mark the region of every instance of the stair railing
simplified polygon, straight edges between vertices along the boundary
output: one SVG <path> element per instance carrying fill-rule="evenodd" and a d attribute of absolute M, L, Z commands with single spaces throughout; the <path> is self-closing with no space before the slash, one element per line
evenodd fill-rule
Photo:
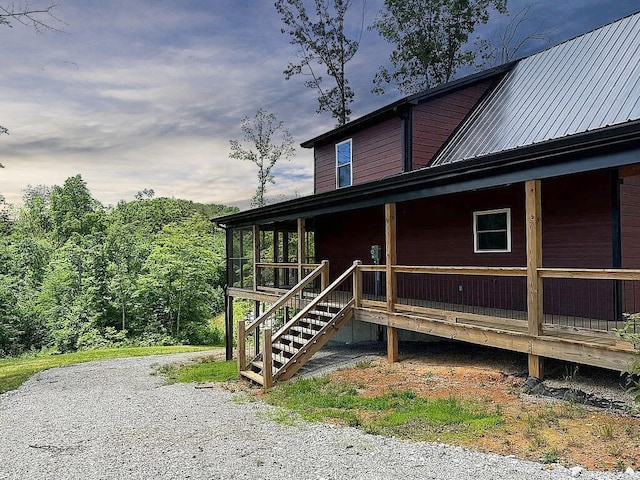
<path fill-rule="evenodd" d="M 320 291 L 324 290 L 327 284 L 329 264 L 328 260 L 323 260 L 320 265 L 307 275 L 290 290 L 250 324 L 244 327 L 244 322 L 239 322 L 237 343 L 238 349 L 238 365 L 240 372 L 246 369 L 248 356 L 255 358 L 260 357 L 264 351 L 264 342 L 261 343 L 260 330 L 275 330 L 288 321 L 291 311 L 298 312 L 305 301 L 304 292 L 317 278 L 321 278 Z M 254 351 L 249 353 L 249 348 Z"/>

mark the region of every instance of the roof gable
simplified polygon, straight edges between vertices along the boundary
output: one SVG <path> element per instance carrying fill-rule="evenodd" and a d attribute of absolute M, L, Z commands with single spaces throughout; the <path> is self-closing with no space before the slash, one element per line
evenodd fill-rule
<path fill-rule="evenodd" d="M 640 12 L 632 15 L 519 61 L 469 117 L 433 162 L 432 166 L 443 165 L 507 151 L 631 121 L 640 119 Z"/>

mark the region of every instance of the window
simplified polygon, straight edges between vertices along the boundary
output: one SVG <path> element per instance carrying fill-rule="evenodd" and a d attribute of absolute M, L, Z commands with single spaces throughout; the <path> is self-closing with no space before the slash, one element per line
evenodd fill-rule
<path fill-rule="evenodd" d="M 352 182 L 352 141 L 350 139 L 343 142 L 336 144 L 336 178 L 337 182 L 336 184 L 338 188 L 351 186 Z"/>
<path fill-rule="evenodd" d="M 495 252 L 511 252 L 511 231 L 510 208 L 473 212 L 474 241 L 474 253 Z"/>

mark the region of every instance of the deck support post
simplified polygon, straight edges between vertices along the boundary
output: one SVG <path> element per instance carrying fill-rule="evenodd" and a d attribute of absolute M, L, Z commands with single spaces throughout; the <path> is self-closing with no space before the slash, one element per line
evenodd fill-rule
<path fill-rule="evenodd" d="M 233 231 L 229 227 L 225 232 L 226 274 L 225 297 L 225 358 L 228 362 L 233 359 L 233 342 L 234 338 L 233 333 L 233 297 L 228 295 L 228 288 L 234 286 L 233 279 L 233 266 L 232 262 L 233 252 Z"/>
<path fill-rule="evenodd" d="M 397 298 L 397 280 L 393 268 L 397 263 L 396 232 L 396 203 L 385 204 L 385 240 L 386 278 L 386 289 L 387 311 L 394 312 Z M 398 332 L 396 328 L 392 327 L 387 327 L 387 353 L 389 362 L 394 363 L 398 361 Z"/>
<path fill-rule="evenodd" d="M 225 357 L 227 361 L 233 360 L 233 354 L 234 332 L 233 334 L 234 326 L 234 314 L 233 309 L 234 301 L 234 297 L 227 294 L 225 298 Z"/>
<path fill-rule="evenodd" d="M 304 271 L 303 266 L 306 262 L 306 235 L 305 218 L 297 218 L 297 230 L 298 242 L 297 248 L 298 270 L 298 282 L 304 278 Z"/>
<path fill-rule="evenodd" d="M 258 291 L 259 281 L 259 272 L 258 263 L 260 263 L 260 229 L 259 225 L 254 225 L 253 228 L 253 291 L 256 292 Z"/>
<path fill-rule="evenodd" d="M 528 333 L 532 336 L 538 336 L 542 335 L 543 319 L 543 281 L 538 271 L 542 266 L 542 219 L 541 180 L 530 180 L 525 183 L 526 234 L 527 254 L 527 293 Z M 540 379 L 544 378 L 544 358 L 529 352 L 528 360 L 529 375 Z"/>
<path fill-rule="evenodd" d="M 265 329 L 263 333 L 264 339 L 263 362 L 263 377 L 264 381 L 263 385 L 265 391 L 272 387 L 273 383 L 272 355 L 272 333 L 271 329 Z"/>
<path fill-rule="evenodd" d="M 242 320 L 238 322 L 237 355 L 238 371 L 239 372 L 246 370 L 246 351 L 245 322 L 246 321 Z"/>

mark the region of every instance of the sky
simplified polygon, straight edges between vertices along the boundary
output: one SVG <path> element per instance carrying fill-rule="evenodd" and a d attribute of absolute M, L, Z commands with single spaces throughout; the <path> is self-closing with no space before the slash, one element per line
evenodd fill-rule
<path fill-rule="evenodd" d="M 256 165 L 230 158 L 230 139 L 242 140 L 241 121 L 246 116 L 253 117 L 260 107 L 275 114 L 292 134 L 297 148 L 294 159 L 278 162 L 272 172 L 276 183 L 268 186 L 267 197 L 271 202 L 313 193 L 313 152 L 298 145 L 336 126 L 329 114 L 317 114 L 316 94 L 303 86 L 304 78 L 299 76 L 286 81 L 282 72 L 297 53 L 286 35 L 281 33 L 282 24 L 271 0 L 30 0 L 28 6 L 35 9 L 57 3 L 53 13 L 65 23 L 47 20 L 60 31 L 39 32 L 15 23 L 12 29 L 0 24 L 2 66 L 0 70 L 0 125 L 9 129 L 9 135 L 0 135 L 0 192 L 9 203 L 20 204 L 25 186 L 62 185 L 66 178 L 80 173 L 94 196 L 106 206 L 133 199 L 138 190 L 153 189 L 156 195 L 247 208 L 258 185 Z M 522 25 L 521 33 L 543 32 L 556 44 L 639 10 L 638 0 L 509 0 L 508 7 L 512 15 L 530 4 L 529 20 Z M 352 120 L 402 97 L 392 90 L 382 96 L 371 93 L 373 76 L 381 65 L 386 65 L 392 48 L 376 32 L 368 29 L 384 3 L 380 0 L 354 0 L 347 23 L 350 36 L 360 38 L 360 50 L 347 66 L 347 77 L 355 93 Z M 475 34 L 494 41 L 510 19 L 496 15 Z M 521 53 L 530 54 L 547 47 L 546 42 L 529 42 Z M 0 0 L 0 6 L 21 5 L 21 1 Z"/>

